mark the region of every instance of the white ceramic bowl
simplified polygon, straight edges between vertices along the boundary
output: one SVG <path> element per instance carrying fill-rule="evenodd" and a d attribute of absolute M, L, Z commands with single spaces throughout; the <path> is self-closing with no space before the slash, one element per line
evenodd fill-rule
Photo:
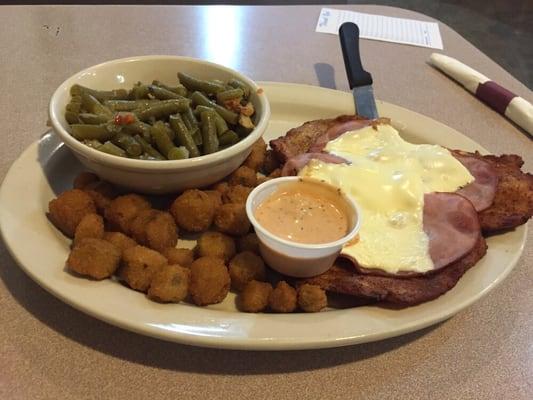
<path fill-rule="evenodd" d="M 254 228 L 259 240 L 259 246 L 262 257 L 270 267 L 285 275 L 302 278 L 316 276 L 326 271 L 331 267 L 338 256 L 344 244 L 353 239 L 359 231 L 361 223 L 361 214 L 357 203 L 343 192 L 341 194 L 346 204 L 348 212 L 349 228 L 345 236 L 333 242 L 317 244 L 303 244 L 284 239 L 276 236 L 264 228 L 255 217 L 255 209 L 283 184 L 294 183 L 303 179 L 294 175 L 270 180 L 256 187 L 247 198 L 246 207 L 247 215 Z M 306 178 L 305 181 L 325 187 L 329 187 L 333 191 L 338 192 L 337 188 L 323 182 Z"/>
<path fill-rule="evenodd" d="M 234 70 L 217 64 L 193 58 L 173 56 L 141 56 L 110 61 L 90 67 L 73 75 L 62 83 L 53 94 L 49 107 L 49 115 L 54 130 L 80 161 L 85 166 L 104 179 L 140 192 L 149 193 L 170 193 L 189 188 L 206 186 L 225 177 L 240 165 L 250 153 L 252 144 L 261 137 L 265 131 L 270 117 L 270 107 L 266 96 L 254 81 Z M 228 80 L 236 77 L 251 87 L 250 99 L 256 110 L 256 128 L 245 138 L 236 144 L 224 150 L 211 154 L 186 160 L 152 161 L 122 158 L 104 153 L 91 148 L 78 141 L 68 133 L 68 124 L 64 117 L 65 108 L 70 100 L 70 87 L 76 83 L 90 88 L 99 89 L 130 88 L 138 81 L 149 83 L 156 79 L 169 84 L 177 83 L 177 71 L 188 73 L 202 79 L 215 79 Z"/>

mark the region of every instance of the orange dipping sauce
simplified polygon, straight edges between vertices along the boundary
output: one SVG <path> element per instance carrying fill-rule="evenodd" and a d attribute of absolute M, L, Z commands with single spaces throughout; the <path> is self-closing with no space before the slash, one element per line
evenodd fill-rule
<path fill-rule="evenodd" d="M 349 220 L 346 202 L 339 191 L 317 182 L 299 181 L 283 184 L 256 208 L 254 215 L 259 224 L 274 235 L 289 241 L 306 244 L 320 244 L 333 242 L 343 238 L 349 231 Z"/>

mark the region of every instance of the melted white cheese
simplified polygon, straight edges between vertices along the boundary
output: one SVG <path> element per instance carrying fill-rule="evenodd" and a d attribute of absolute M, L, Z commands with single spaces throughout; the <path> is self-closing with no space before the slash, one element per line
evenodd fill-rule
<path fill-rule="evenodd" d="M 360 265 L 367 268 L 377 268 L 392 273 L 403 271 L 426 272 L 434 267 L 429 254 L 429 240 L 423 229 L 423 215 L 424 193 L 437 192 L 452 192 L 474 180 L 469 171 L 444 148 L 437 145 L 417 145 L 405 142 L 391 125 L 379 125 L 375 128 L 369 127 L 346 133 L 327 144 L 325 151 L 347 159 L 351 164 L 334 164 L 313 160 L 301 170 L 299 175 L 322 180 L 340 188 L 346 193 L 354 198 L 361 208 L 362 222 L 358 242 L 348 244 L 343 248 L 342 253 L 355 258 Z"/>

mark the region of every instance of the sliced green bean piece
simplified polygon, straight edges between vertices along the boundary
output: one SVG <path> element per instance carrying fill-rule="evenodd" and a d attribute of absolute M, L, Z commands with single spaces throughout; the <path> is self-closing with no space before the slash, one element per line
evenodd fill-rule
<path fill-rule="evenodd" d="M 239 80 L 234 78 L 228 82 L 229 85 L 235 88 L 240 88 L 242 91 L 243 89 L 244 97 L 248 98 L 251 90 L 250 87 L 243 82 Z"/>
<path fill-rule="evenodd" d="M 189 107 L 183 114 L 183 118 L 188 121 L 191 125 L 193 127 L 198 127 L 198 121 L 195 116 L 191 107 Z"/>
<path fill-rule="evenodd" d="M 230 130 L 226 131 L 223 135 L 219 137 L 219 144 L 222 146 L 232 145 L 236 143 L 240 140 L 239 136 L 234 131 Z"/>
<path fill-rule="evenodd" d="M 188 92 L 185 86 L 179 84 L 176 86 L 170 86 L 163 83 L 157 80 L 153 80 L 155 81 L 152 81 L 152 85 L 155 85 L 175 93 L 181 96 L 182 96 L 186 97 Z"/>
<path fill-rule="evenodd" d="M 189 158 L 189 151 L 183 146 L 179 146 L 181 147 L 173 147 L 169 152 L 167 156 L 169 160 L 176 160 L 185 159 Z"/>
<path fill-rule="evenodd" d="M 203 154 L 209 154 L 213 153 L 217 151 L 219 146 L 214 119 L 214 111 L 202 111 L 201 114 L 201 122 L 203 145 Z"/>
<path fill-rule="evenodd" d="M 173 92 L 158 86 L 154 85 L 149 85 L 148 87 L 149 93 L 159 100 L 180 99 L 184 98 L 184 97 Z"/>
<path fill-rule="evenodd" d="M 139 135 L 135 135 L 134 137 L 141 145 L 143 149 L 145 154 L 149 156 L 153 159 L 159 160 L 163 160 L 166 158 L 154 148 L 143 138 Z"/>
<path fill-rule="evenodd" d="M 83 140 L 83 143 L 86 145 L 95 149 L 97 149 L 103 144 L 97 140 Z"/>
<path fill-rule="evenodd" d="M 178 114 L 169 116 L 169 122 L 171 127 L 174 131 L 176 135 L 176 139 L 179 144 L 187 149 L 190 157 L 199 157 L 200 153 L 194 140 L 186 126 L 180 114 Z"/>
<path fill-rule="evenodd" d="M 116 145 L 125 150 L 128 156 L 136 157 L 143 153 L 143 149 L 140 143 L 133 137 L 129 135 L 122 133 L 118 133 L 112 138 L 112 143 Z"/>
<path fill-rule="evenodd" d="M 109 154 L 121 157 L 126 157 L 126 152 L 122 149 L 111 142 L 110 141 L 106 141 L 106 142 L 96 149 L 103 152 Z"/>
<path fill-rule="evenodd" d="M 82 91 L 82 105 L 84 109 L 91 113 L 99 115 L 104 115 L 112 117 L 112 112 L 107 107 L 102 104 L 92 95 Z"/>
<path fill-rule="evenodd" d="M 110 120 L 109 119 L 106 115 L 100 115 L 88 113 L 79 113 L 79 118 L 83 123 L 88 124 L 94 125 L 103 124 Z"/>
<path fill-rule="evenodd" d="M 227 122 L 231 124 L 237 124 L 239 116 L 235 113 L 211 101 L 203 94 L 197 91 L 190 96 L 194 104 L 199 105 L 206 106 L 212 108 L 218 112 L 223 119 Z"/>
<path fill-rule="evenodd" d="M 180 115 L 184 123 L 187 128 L 188 131 L 191 132 L 193 131 L 195 127 L 191 124 L 189 120 L 185 117 L 185 113 L 181 113 Z"/>
<path fill-rule="evenodd" d="M 201 130 L 199 127 L 197 127 L 191 132 L 191 136 L 192 136 L 194 140 L 196 145 L 199 146 L 203 144 L 203 142 Z"/>
<path fill-rule="evenodd" d="M 146 121 L 151 118 L 160 119 L 176 113 L 183 112 L 189 107 L 190 101 L 189 99 L 184 98 L 180 99 L 169 100 L 164 102 L 160 102 L 142 109 L 137 112 L 138 118 L 142 121 Z"/>
<path fill-rule="evenodd" d="M 65 113 L 65 117 L 66 121 L 70 124 L 78 124 L 81 122 L 78 114 L 72 111 L 66 111 Z"/>
<path fill-rule="evenodd" d="M 236 89 L 222 91 L 216 94 L 217 102 L 222 105 L 226 101 L 238 99 L 242 98 L 244 94 L 243 90 L 239 88 L 234 88 Z"/>
<path fill-rule="evenodd" d="M 90 94 L 100 102 L 113 99 L 115 100 L 126 99 L 128 98 L 128 91 L 125 89 L 119 89 L 107 91 L 91 89 L 80 85 L 76 84 L 71 87 L 70 92 L 72 96 L 76 95 L 80 96 L 84 93 Z"/>
<path fill-rule="evenodd" d="M 71 132 L 72 136 L 79 140 L 90 140 L 95 139 L 103 142 L 113 137 L 115 133 L 109 130 L 107 124 L 95 125 L 78 124 L 74 124 L 70 126 L 71 128 Z"/>
<path fill-rule="evenodd" d="M 80 113 L 81 109 L 81 103 L 73 102 L 69 102 L 66 107 L 66 111 L 76 113 Z"/>
<path fill-rule="evenodd" d="M 168 158 L 168 154 L 171 149 L 175 147 L 173 142 L 169 136 L 166 130 L 166 125 L 158 120 L 158 123 L 154 124 L 151 129 L 151 134 L 157 148 L 166 158 Z"/>
<path fill-rule="evenodd" d="M 159 102 L 155 99 L 141 99 L 139 100 L 107 100 L 104 104 L 112 110 L 117 112 L 126 111 L 132 111 L 139 108 L 147 107 Z"/>
<path fill-rule="evenodd" d="M 219 84 L 215 82 L 204 80 L 198 79 L 191 76 L 182 72 L 178 72 L 178 77 L 181 84 L 185 86 L 188 90 L 193 91 L 200 91 L 204 92 L 208 94 L 214 94 L 225 89 L 224 85 Z"/>
<path fill-rule="evenodd" d="M 144 85 L 139 82 L 135 85 L 134 86 L 129 93 L 128 98 L 131 99 L 135 100 L 140 99 L 144 99 L 148 97 L 149 91 L 148 86 Z"/>
<path fill-rule="evenodd" d="M 214 116 L 215 120 L 214 120 L 217 132 L 217 134 L 219 137 L 223 134 L 229 129 L 227 124 L 225 120 L 220 116 L 220 114 L 213 109 L 209 107 L 198 105 L 195 110 L 200 116 L 201 112 L 210 110 L 215 111 Z"/>
<path fill-rule="evenodd" d="M 149 143 L 152 143 L 151 132 L 151 125 L 141 121 L 136 121 L 134 122 L 123 126 L 122 131 L 128 134 L 133 135 L 137 134 L 141 135 L 143 139 Z"/>

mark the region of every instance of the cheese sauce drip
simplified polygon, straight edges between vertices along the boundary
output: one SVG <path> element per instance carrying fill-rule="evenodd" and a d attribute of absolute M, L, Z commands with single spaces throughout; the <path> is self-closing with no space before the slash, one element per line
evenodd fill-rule
<path fill-rule="evenodd" d="M 332 164 L 313 159 L 298 175 L 319 179 L 338 187 L 357 201 L 361 209 L 361 226 L 358 242 L 346 244 L 341 253 L 356 259 L 359 265 L 366 268 L 376 268 L 392 273 L 402 271 L 425 272 L 434 268 L 429 253 L 429 239 L 423 228 L 423 216 L 424 194 L 432 192 L 452 192 L 474 180 L 469 171 L 444 148 L 440 146 L 427 144 L 417 145 L 405 142 L 391 125 L 379 125 L 375 128 L 368 127 L 346 133 L 327 144 L 325 151 L 347 159 L 351 164 Z"/>

